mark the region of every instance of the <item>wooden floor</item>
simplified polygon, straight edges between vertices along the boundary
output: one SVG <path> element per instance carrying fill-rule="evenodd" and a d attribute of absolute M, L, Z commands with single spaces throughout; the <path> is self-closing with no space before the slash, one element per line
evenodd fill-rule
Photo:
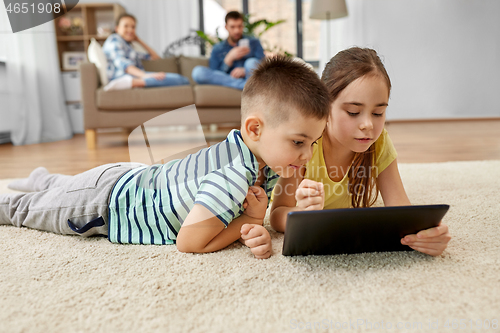
<path fill-rule="evenodd" d="M 476 160 L 500 160 L 500 119 L 492 120 L 409 122 L 389 122 L 386 127 L 398 152 L 398 162 L 403 163 L 417 163 Z M 45 166 L 51 173 L 76 174 L 105 163 L 129 161 L 128 133 L 122 132 L 98 133 L 97 149 L 93 151 L 86 150 L 85 135 L 76 135 L 70 140 L 23 146 L 14 146 L 10 144 L 0 145 L 0 179 L 20 177 L 27 177 L 36 166 Z M 222 140 L 230 129 L 221 129 L 216 133 L 206 132 L 210 144 Z"/>

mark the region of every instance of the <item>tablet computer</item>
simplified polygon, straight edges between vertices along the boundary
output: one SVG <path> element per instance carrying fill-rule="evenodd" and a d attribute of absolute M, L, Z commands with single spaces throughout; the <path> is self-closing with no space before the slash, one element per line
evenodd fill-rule
<path fill-rule="evenodd" d="M 368 252 L 399 251 L 412 251 L 411 247 L 401 244 L 400 239 L 409 234 L 415 234 L 419 231 L 437 226 L 448 210 L 450 205 L 422 205 L 420 206 L 405 206 L 337 209 L 293 212 L 288 213 L 283 246 L 283 255 L 291 256 L 298 255 L 312 255 L 345 254 Z"/>

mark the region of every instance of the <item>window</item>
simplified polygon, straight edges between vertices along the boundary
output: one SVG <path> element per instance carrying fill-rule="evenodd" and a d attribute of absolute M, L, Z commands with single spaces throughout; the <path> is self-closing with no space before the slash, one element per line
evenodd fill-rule
<path fill-rule="evenodd" d="M 302 56 L 304 60 L 312 62 L 319 61 L 320 55 L 320 50 L 319 46 L 321 21 L 317 20 L 313 20 L 309 19 L 309 15 L 312 0 L 302 0 L 302 47 L 303 52 Z"/>
<path fill-rule="evenodd" d="M 204 17 L 204 28 L 207 34 L 215 35 L 215 27 L 219 26 L 219 37 L 224 38 L 228 36 L 224 28 L 224 22 L 225 12 L 235 10 L 245 13 L 249 13 L 251 16 L 250 20 L 266 19 L 270 21 L 286 20 L 286 22 L 274 27 L 266 32 L 261 38 L 264 49 L 275 51 L 286 51 L 307 61 L 317 66 L 319 59 L 320 21 L 309 19 L 309 13 L 312 0 L 204 0 L 198 0 L 203 3 Z"/>
<path fill-rule="evenodd" d="M 270 51 L 286 51 L 294 55 L 297 55 L 297 42 L 296 19 L 296 7 L 295 0 L 275 0 L 271 1 L 267 0 L 248 0 L 248 6 L 251 22 L 261 19 L 265 19 L 271 21 L 285 20 L 285 22 L 278 25 L 267 31 L 260 39 L 264 49 Z"/>
<path fill-rule="evenodd" d="M 216 2 L 223 8 L 227 11 L 227 12 L 235 10 L 241 12 L 243 12 L 243 4 L 242 0 L 213 0 Z"/>

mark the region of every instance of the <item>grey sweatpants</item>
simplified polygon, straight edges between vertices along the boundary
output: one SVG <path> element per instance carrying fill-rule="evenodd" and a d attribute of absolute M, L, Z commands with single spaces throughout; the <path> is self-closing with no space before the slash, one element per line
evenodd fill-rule
<path fill-rule="evenodd" d="M 74 176 L 55 174 L 47 174 L 37 179 L 37 192 L 0 194 L 0 225 L 13 225 L 19 227 L 26 227 L 63 234 L 88 236 L 108 234 L 108 202 L 111 189 L 118 179 L 126 172 L 144 164 L 136 163 L 114 163 L 100 166 Z"/>

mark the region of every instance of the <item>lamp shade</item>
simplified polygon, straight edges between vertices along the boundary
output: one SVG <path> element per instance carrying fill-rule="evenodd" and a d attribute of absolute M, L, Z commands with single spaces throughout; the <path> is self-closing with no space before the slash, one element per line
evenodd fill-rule
<path fill-rule="evenodd" d="M 310 19 L 316 19 L 321 20 L 334 19 L 344 17 L 348 15 L 347 7 L 345 0 L 312 0 L 311 8 L 310 13 Z"/>

